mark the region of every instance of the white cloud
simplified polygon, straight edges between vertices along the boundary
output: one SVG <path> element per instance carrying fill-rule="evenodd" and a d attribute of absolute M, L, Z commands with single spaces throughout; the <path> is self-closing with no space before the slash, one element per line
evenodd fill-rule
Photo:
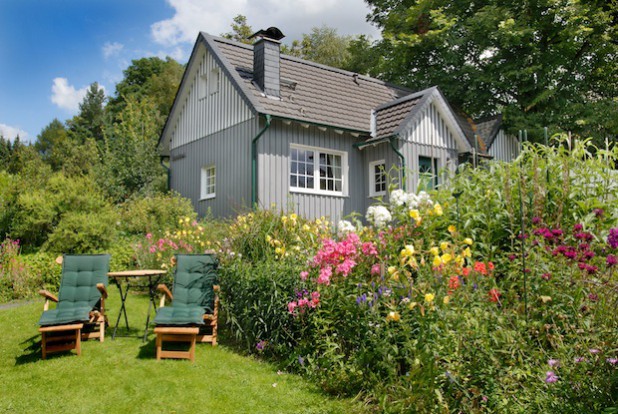
<path fill-rule="evenodd" d="M 116 42 L 107 42 L 103 45 L 102 50 L 102 52 L 105 59 L 108 59 L 113 56 L 117 55 L 123 50 L 124 46 L 123 44 Z"/>
<path fill-rule="evenodd" d="M 51 101 L 59 107 L 73 113 L 77 112 L 79 108 L 79 104 L 81 103 L 87 92 L 88 86 L 76 90 L 75 87 L 69 84 L 67 78 L 56 78 L 53 80 Z"/>
<path fill-rule="evenodd" d="M 312 27 L 326 25 L 336 28 L 341 35 L 367 34 L 375 38 L 379 37 L 379 31 L 365 21 L 369 10 L 364 0 L 234 0 L 216 1 L 194 0 L 166 0 L 173 9 L 175 13 L 171 18 L 154 23 L 151 27 L 151 33 L 155 42 L 167 47 L 175 46 L 184 43 L 193 43 L 201 30 L 216 36 L 231 30 L 232 19 L 239 14 L 245 15 L 250 26 L 255 30 L 263 29 L 273 26 L 280 28 L 289 40 L 300 39 L 303 33 L 309 33 Z"/>
<path fill-rule="evenodd" d="M 25 131 L 18 127 L 14 127 L 6 124 L 0 123 L 0 135 L 7 139 L 11 140 L 15 139 L 18 134 L 21 141 L 29 141 L 29 134 Z"/>

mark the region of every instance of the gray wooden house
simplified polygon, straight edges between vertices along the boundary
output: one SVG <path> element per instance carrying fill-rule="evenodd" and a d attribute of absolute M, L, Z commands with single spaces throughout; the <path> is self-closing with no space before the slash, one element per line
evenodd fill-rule
<path fill-rule="evenodd" d="M 436 87 L 415 92 L 368 77 L 280 54 L 280 31 L 271 29 L 257 33 L 255 44 L 250 46 L 200 33 L 194 47 L 173 106 L 159 141 L 160 155 L 169 159 L 170 188 L 191 199 L 201 216 L 210 210 L 215 217 L 233 216 L 255 204 L 267 208 L 274 206 L 311 218 L 325 216 L 335 221 L 353 212 L 364 213 L 375 197 L 386 196 L 388 185 L 393 181 L 409 191 L 416 191 L 420 185 L 437 185 L 440 180 L 438 172 L 445 168 L 455 169 L 462 154 L 476 151 L 442 93 Z"/>

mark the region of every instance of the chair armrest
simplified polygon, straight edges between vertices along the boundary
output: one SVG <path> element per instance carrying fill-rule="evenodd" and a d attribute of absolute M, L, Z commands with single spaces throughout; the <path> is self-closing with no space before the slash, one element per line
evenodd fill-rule
<path fill-rule="evenodd" d="M 50 292 L 46 290 L 39 290 L 39 294 L 48 300 L 50 300 L 54 302 L 58 302 L 58 298 Z"/>
<path fill-rule="evenodd" d="M 165 306 L 165 300 L 167 296 L 172 302 L 173 300 L 173 296 L 171 292 L 168 287 L 164 284 L 160 284 L 157 286 L 157 290 L 163 294 L 160 299 L 159 306 L 161 308 Z"/>
<path fill-rule="evenodd" d="M 213 285 L 213 291 L 217 293 L 220 292 L 220 285 Z"/>
<path fill-rule="evenodd" d="M 105 285 L 102 283 L 98 283 L 96 286 L 99 291 L 100 291 L 102 298 L 106 299 L 108 296 L 108 294 Z"/>

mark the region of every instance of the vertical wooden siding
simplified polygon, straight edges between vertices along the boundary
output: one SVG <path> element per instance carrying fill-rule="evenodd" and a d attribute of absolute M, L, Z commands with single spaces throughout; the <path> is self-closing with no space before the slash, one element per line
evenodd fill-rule
<path fill-rule="evenodd" d="M 364 171 L 362 173 L 365 179 L 364 200 L 365 201 L 363 210 L 359 211 L 363 216 L 366 212 L 366 209 L 371 205 L 376 203 L 376 199 L 371 197 L 369 185 L 370 181 L 369 177 L 370 173 L 369 168 L 369 164 L 374 161 L 381 160 L 385 160 L 385 169 L 390 176 L 387 179 L 387 193 L 390 185 L 393 184 L 398 188 L 400 187 L 400 178 L 402 174 L 400 167 L 400 160 L 391 147 L 390 143 L 386 142 L 370 147 L 366 147 L 362 150 Z M 382 197 L 382 201 L 388 201 L 388 194 Z"/>
<path fill-rule="evenodd" d="M 250 144 L 251 140 L 258 132 L 258 120 L 254 118 L 199 140 L 171 149 L 171 188 L 185 197 L 190 198 L 199 215 L 203 216 L 209 209 L 215 217 L 228 217 L 233 216 L 250 208 L 251 200 L 251 167 Z M 213 164 L 216 168 L 216 197 L 212 199 L 200 200 L 200 190 L 201 168 Z"/>
<path fill-rule="evenodd" d="M 260 139 L 258 147 L 258 195 L 260 206 L 266 208 L 274 206 L 285 211 L 290 211 L 311 219 L 323 216 L 334 222 L 353 212 L 363 212 L 365 204 L 365 178 L 363 161 L 361 152 L 351 145 L 359 140 L 346 133 L 338 134 L 331 129 L 323 131 L 313 126 L 305 128 L 297 123 L 286 125 L 282 121 L 274 120 L 271 127 Z M 296 144 L 347 152 L 348 158 L 348 168 L 345 172 L 348 176 L 348 190 L 346 196 L 336 196 L 309 194 L 290 192 L 289 187 L 289 166 L 290 144 Z"/>
<path fill-rule="evenodd" d="M 252 118 L 252 112 L 234 88 L 230 81 L 204 46 L 200 45 L 202 51 L 190 69 L 192 71 L 188 79 L 187 92 L 183 93 L 179 116 L 177 117 L 171 135 L 171 149 L 177 148 Z M 219 83 L 218 92 L 211 94 L 210 92 L 204 97 L 200 96 L 200 75 L 210 76 L 213 69 L 219 69 Z"/>
<path fill-rule="evenodd" d="M 508 135 L 502 130 L 500 130 L 488 152 L 492 156 L 497 160 L 509 162 L 516 158 L 519 154 L 519 146 L 516 137 Z"/>
<path fill-rule="evenodd" d="M 416 192 L 418 188 L 419 174 L 418 175 L 419 167 L 418 162 L 419 156 L 434 158 L 438 158 L 438 169 L 441 170 L 446 167 L 452 171 L 457 167 L 458 157 L 457 145 L 453 133 L 442 118 L 436 107 L 432 103 L 424 112 L 411 126 L 406 132 L 404 141 L 400 143 L 400 151 L 403 153 L 406 160 L 407 178 L 407 190 Z M 444 182 L 444 178 L 441 174 L 439 181 L 440 183 Z"/>

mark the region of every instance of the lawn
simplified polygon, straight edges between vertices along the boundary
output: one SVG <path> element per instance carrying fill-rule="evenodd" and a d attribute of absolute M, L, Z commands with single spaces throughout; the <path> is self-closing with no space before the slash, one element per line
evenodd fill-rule
<path fill-rule="evenodd" d="M 202 412 L 233 413 L 354 413 L 365 410 L 356 401 L 332 399 L 320 393 L 316 387 L 295 375 L 280 372 L 271 364 L 240 355 L 224 344 L 213 348 L 210 344 L 198 344 L 195 364 L 182 360 L 165 360 L 157 362 L 155 358 L 154 336 L 151 332 L 146 343 L 137 337 L 137 329 L 134 336 L 111 339 L 111 328 L 107 332 L 106 341 L 90 340 L 83 343 L 81 357 L 76 356 L 74 352 L 53 354 L 46 360 L 41 360 L 40 339 L 37 329 L 43 303 L 42 298 L 32 303 L 0 309 L 0 385 L 0 412 L 77 412 L 185 413 Z M 147 300 L 143 295 L 130 294 L 127 303 L 130 326 L 144 328 Z M 110 297 L 107 306 L 111 324 L 115 323 L 120 302 L 116 286 L 110 286 Z"/>

